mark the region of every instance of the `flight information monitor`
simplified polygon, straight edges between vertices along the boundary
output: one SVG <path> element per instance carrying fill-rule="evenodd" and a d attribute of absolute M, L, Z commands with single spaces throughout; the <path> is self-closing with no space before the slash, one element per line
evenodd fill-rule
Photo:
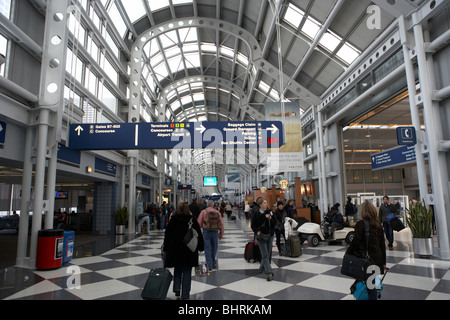
<path fill-rule="evenodd" d="M 203 186 L 207 187 L 210 186 L 217 186 L 217 177 L 213 176 L 208 176 L 210 177 L 203 177 Z"/>

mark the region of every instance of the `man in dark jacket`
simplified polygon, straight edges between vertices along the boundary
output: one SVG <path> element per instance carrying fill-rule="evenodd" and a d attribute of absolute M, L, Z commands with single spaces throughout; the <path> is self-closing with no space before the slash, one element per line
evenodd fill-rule
<path fill-rule="evenodd" d="M 328 215 L 328 219 L 327 220 L 324 224 L 324 237 L 326 238 L 330 237 L 332 238 L 334 234 L 334 230 L 337 228 L 344 226 L 344 222 L 342 214 L 339 211 L 334 205 L 331 209 L 331 214 Z M 330 228 L 330 236 L 328 233 L 328 228 Z"/>
<path fill-rule="evenodd" d="M 394 237 L 393 230 L 391 226 L 387 220 L 386 217 L 389 213 L 392 213 L 396 214 L 397 210 L 395 206 L 396 205 L 391 204 L 387 195 L 386 194 L 383 198 L 383 204 L 380 206 L 379 211 L 379 221 L 382 223 L 385 234 L 388 241 L 388 247 L 391 252 L 393 249 L 393 245 Z"/>
<path fill-rule="evenodd" d="M 267 281 L 272 281 L 274 274 L 271 266 L 271 262 L 272 246 L 274 234 L 275 224 L 275 218 L 273 218 L 273 214 L 269 208 L 268 210 L 268 205 L 267 200 L 260 198 L 262 199 L 258 199 L 259 212 L 254 214 L 252 218 L 251 228 L 256 235 L 256 240 L 258 244 L 259 248 L 261 252 L 261 260 L 260 271 L 264 271 L 267 275 Z"/>

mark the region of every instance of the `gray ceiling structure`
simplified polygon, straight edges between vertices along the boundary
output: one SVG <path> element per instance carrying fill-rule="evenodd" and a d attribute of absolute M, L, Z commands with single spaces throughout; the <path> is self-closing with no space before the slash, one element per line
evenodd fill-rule
<path fill-rule="evenodd" d="M 150 71 L 143 78 L 145 90 L 149 90 L 149 95 L 169 120 L 188 120 L 193 118 L 213 121 L 233 119 L 250 120 L 261 118 L 264 102 L 279 101 L 282 92 L 285 101 L 300 101 L 301 107 L 305 109 L 311 105 L 320 103 L 320 97 L 325 91 L 345 70 L 348 66 L 394 19 L 392 15 L 382 14 L 380 29 L 368 30 L 366 22 L 370 15 L 367 11 L 370 1 L 351 0 L 341 1 L 268 1 L 252 0 L 200 1 L 102 1 L 106 11 L 112 14 L 117 9 L 127 26 L 123 36 L 131 52 L 133 43 L 138 43 L 143 54 L 141 64 Z"/>

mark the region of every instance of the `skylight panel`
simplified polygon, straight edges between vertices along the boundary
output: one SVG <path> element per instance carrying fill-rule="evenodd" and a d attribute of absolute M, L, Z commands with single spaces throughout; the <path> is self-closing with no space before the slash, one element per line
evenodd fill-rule
<path fill-rule="evenodd" d="M 284 20 L 295 28 L 298 28 L 303 18 L 304 14 L 304 12 L 291 4 L 289 4 L 289 6 L 285 13 Z"/>
<path fill-rule="evenodd" d="M 328 32 L 325 32 L 319 42 L 321 45 L 331 52 L 333 52 L 339 44 L 340 43 L 342 39 L 338 36 L 330 31 L 326 31 Z"/>
<path fill-rule="evenodd" d="M 150 65 L 151 63 L 152 67 L 154 67 L 158 65 L 162 62 L 163 62 L 164 59 L 162 54 L 160 53 L 156 54 L 158 55 L 153 56 L 150 60 Z"/>
<path fill-rule="evenodd" d="M 161 41 L 163 48 L 165 48 L 179 43 L 178 40 L 177 35 L 175 30 L 164 33 L 163 35 L 159 36 L 159 38 Z"/>
<path fill-rule="evenodd" d="M 183 44 L 182 49 L 184 53 L 193 52 L 197 52 L 198 50 L 198 46 L 195 42 L 195 44 Z"/>
<path fill-rule="evenodd" d="M 157 0 L 159 1 L 151 0 L 147 0 L 150 8 L 152 11 L 156 11 L 164 8 L 169 6 L 169 0 Z"/>
<path fill-rule="evenodd" d="M 336 55 L 343 60 L 348 64 L 350 64 L 359 56 L 360 52 L 348 43 L 345 43 L 342 47 L 337 53 Z"/>
<path fill-rule="evenodd" d="M 112 21 L 114 21 L 114 25 L 119 33 L 120 35 L 124 35 L 127 29 L 126 25 L 117 7 L 115 1 L 111 6 L 108 12 L 109 15 Z"/>
<path fill-rule="evenodd" d="M 196 67 L 196 68 L 200 67 L 200 58 L 198 53 L 189 53 L 191 54 L 186 54 L 185 57 L 187 64 L 188 69 L 190 67 L 188 66 Z"/>
<path fill-rule="evenodd" d="M 181 104 L 184 105 L 191 104 L 192 102 L 191 96 L 189 95 L 185 95 L 187 96 L 181 97 Z"/>
<path fill-rule="evenodd" d="M 171 92 L 166 95 L 167 100 L 169 100 L 169 101 L 176 96 L 177 93 L 176 90 L 172 90 Z"/>
<path fill-rule="evenodd" d="M 181 55 L 181 54 L 180 50 L 178 46 L 175 46 L 169 49 L 166 49 L 165 52 L 166 57 L 169 58 L 174 56 Z"/>
<path fill-rule="evenodd" d="M 182 69 L 183 69 L 182 59 L 181 55 L 177 55 L 179 56 L 175 56 L 167 60 L 169 68 L 172 73 L 176 72 Z"/>
<path fill-rule="evenodd" d="M 221 54 L 228 57 L 232 58 L 234 55 L 234 50 L 230 48 L 225 46 L 221 46 L 220 49 L 220 54 Z"/>
<path fill-rule="evenodd" d="M 265 83 L 264 81 L 260 81 L 260 84 L 259 82 L 258 88 L 262 90 L 263 92 L 268 93 L 270 89 L 270 86 Z"/>
<path fill-rule="evenodd" d="M 271 90 L 269 94 L 275 101 L 279 101 L 280 97 L 277 91 L 275 90 Z"/>
<path fill-rule="evenodd" d="M 196 42 L 198 38 L 196 28 L 182 28 L 178 30 L 180 37 L 181 41 L 184 42 Z"/>
<path fill-rule="evenodd" d="M 189 91 L 190 91 L 189 85 L 188 84 L 184 84 L 186 85 L 181 86 L 177 89 L 180 95 L 183 95 L 184 92 Z"/>
<path fill-rule="evenodd" d="M 193 96 L 194 101 L 200 101 L 205 100 L 204 94 L 202 93 L 194 93 Z"/>
<path fill-rule="evenodd" d="M 173 5 L 188 4 L 192 4 L 193 2 L 193 0 L 172 0 Z"/>
<path fill-rule="evenodd" d="M 315 38 L 317 34 L 320 29 L 320 24 L 312 18 L 310 17 L 308 17 L 308 18 L 305 22 L 301 30 L 304 33 L 308 36 L 313 39 Z"/>
<path fill-rule="evenodd" d="M 205 52 L 211 52 L 215 53 L 216 51 L 216 46 L 214 44 L 208 43 L 202 43 L 201 46 L 201 50 Z"/>
<path fill-rule="evenodd" d="M 124 3 L 125 12 L 126 11 L 128 16 L 132 23 L 133 23 L 138 20 L 146 14 L 145 9 L 143 5 L 142 0 L 127 0 L 125 5 Z"/>
<path fill-rule="evenodd" d="M 154 68 L 154 73 L 155 71 L 156 76 L 159 81 L 165 78 L 168 74 L 167 68 L 166 67 L 164 63 L 160 63 L 159 65 Z"/>
<path fill-rule="evenodd" d="M 179 100 L 175 100 L 174 102 L 170 104 L 170 107 L 174 113 L 180 108 L 181 108 L 181 104 Z"/>
<path fill-rule="evenodd" d="M 238 53 L 237 59 L 238 61 L 239 62 L 246 67 L 248 66 L 249 62 L 248 58 L 243 54 L 242 53 Z"/>

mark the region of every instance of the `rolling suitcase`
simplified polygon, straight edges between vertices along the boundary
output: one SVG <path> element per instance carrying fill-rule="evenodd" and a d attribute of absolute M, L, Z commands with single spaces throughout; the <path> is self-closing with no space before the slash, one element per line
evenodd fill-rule
<path fill-rule="evenodd" d="M 151 269 L 149 274 L 145 285 L 141 293 L 141 297 L 145 300 L 165 300 L 173 277 L 171 273 L 168 269 L 162 268 L 158 268 L 154 269 Z"/>
<path fill-rule="evenodd" d="M 286 252 L 288 257 L 297 257 L 301 255 L 302 253 L 300 238 L 297 236 L 290 236 L 286 242 Z"/>
<path fill-rule="evenodd" d="M 261 256 L 258 244 L 257 245 L 256 241 L 251 241 L 246 244 L 244 254 L 244 258 L 246 261 L 251 263 L 256 262 L 261 260 Z"/>

